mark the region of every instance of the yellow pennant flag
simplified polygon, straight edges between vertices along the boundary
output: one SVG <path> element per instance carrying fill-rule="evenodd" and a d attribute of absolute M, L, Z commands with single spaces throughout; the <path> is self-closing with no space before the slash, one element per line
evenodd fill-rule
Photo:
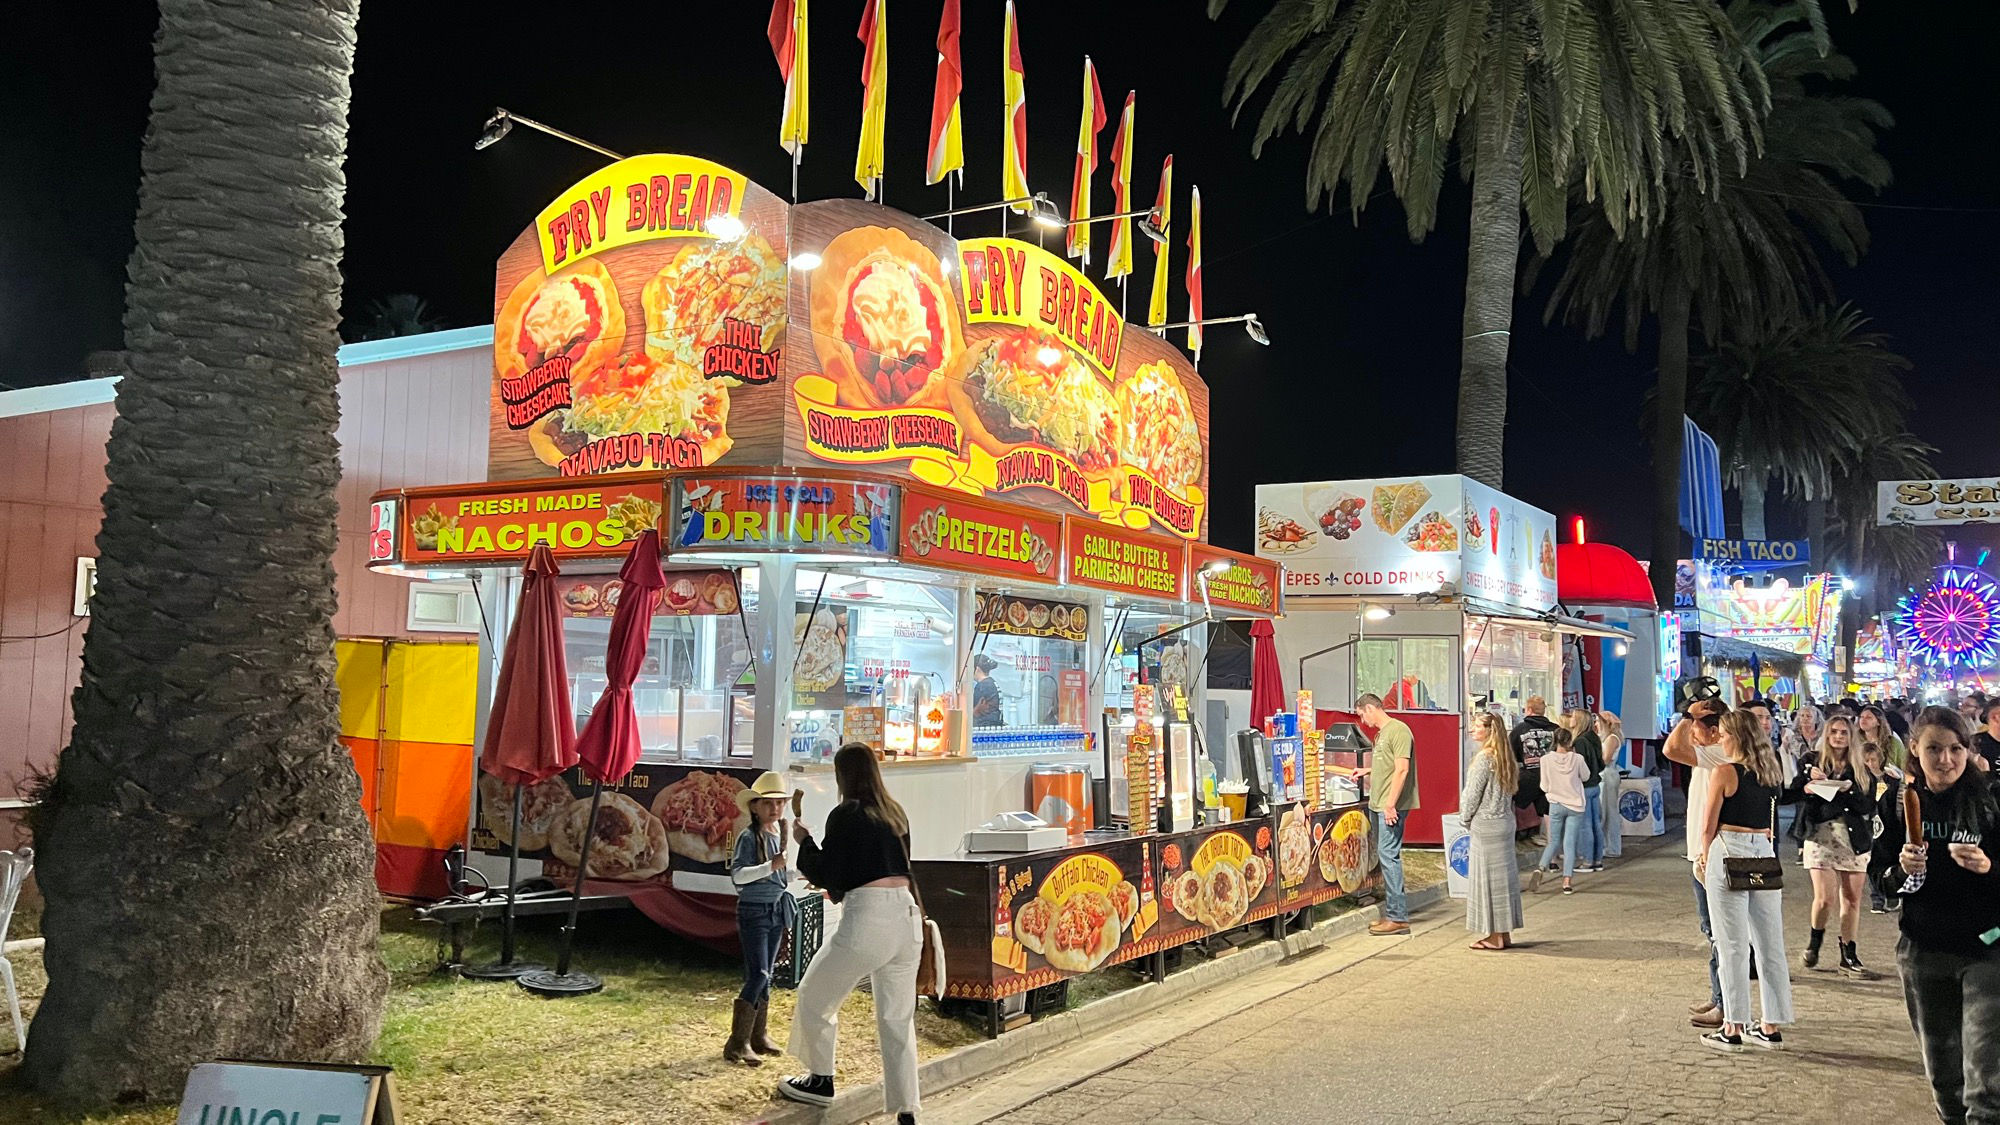
<path fill-rule="evenodd" d="M 1155 244 L 1155 266 L 1150 297 L 1147 322 L 1150 327 L 1166 323 L 1168 313 L 1169 267 L 1171 252 L 1171 186 L 1173 159 L 1171 153 L 1165 159 L 1157 194 L 1153 220 L 1161 234 L 1161 240 Z"/>
<path fill-rule="evenodd" d="M 1128 90 L 1111 156 L 1113 177 L 1114 214 L 1124 214 L 1134 209 L 1130 203 L 1131 187 L 1131 163 L 1136 93 Z M 1106 278 L 1122 278 L 1133 273 L 1130 218 L 1119 218 L 1112 221 Z"/>
<path fill-rule="evenodd" d="M 877 196 L 883 171 L 887 73 L 886 50 L 886 0 L 867 0 L 857 36 L 864 45 L 862 76 L 864 95 L 862 122 L 854 172 L 856 180 L 871 201 Z"/>
<path fill-rule="evenodd" d="M 1012 206 L 1015 211 L 1024 213 L 1032 209 L 1025 200 L 1029 195 L 1026 161 L 1027 123 L 1025 91 L 1025 75 L 1020 52 L 1018 27 L 1013 0 L 1007 0 L 1003 50 L 1003 96 L 1005 111 L 1003 130 L 1003 176 L 1002 199 L 1023 201 Z"/>
<path fill-rule="evenodd" d="M 808 81 L 807 40 L 808 0 L 775 0 L 767 27 L 767 34 L 785 86 L 783 110 L 780 127 L 780 145 L 797 158 L 807 142 L 809 119 L 807 92 Z"/>

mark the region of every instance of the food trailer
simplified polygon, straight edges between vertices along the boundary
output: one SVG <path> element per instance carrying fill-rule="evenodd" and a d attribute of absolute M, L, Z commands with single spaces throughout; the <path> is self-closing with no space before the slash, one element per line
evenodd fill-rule
<path fill-rule="evenodd" d="M 1466 477 L 1448 475 L 1257 486 L 1257 553 L 1286 565 L 1286 613 L 1275 628 L 1281 667 L 1326 706 L 1345 708 L 1363 692 L 1380 695 L 1391 712 L 1411 727 L 1421 806 L 1407 816 L 1406 843 L 1444 846 L 1447 814 L 1455 812 L 1464 763 L 1469 759 L 1469 715 L 1489 707 L 1513 724 L 1529 698 L 1541 696 L 1555 712 L 1561 703 L 1561 634 L 1627 636 L 1623 631 L 1558 613 L 1555 517 Z M 1352 719 L 1351 711 L 1323 711 L 1320 725 Z"/>
<path fill-rule="evenodd" d="M 1282 566 L 1207 545 L 1208 390 L 1185 356 L 1162 338 L 1124 323 L 1115 303 L 1063 258 L 1017 239 L 955 238 L 919 219 L 860 200 L 788 204 L 736 173 L 693 156 L 653 155 L 623 159 L 573 185 L 498 260 L 488 481 L 384 491 L 373 498 L 371 566 L 474 582 L 481 609 L 481 727 L 529 550 L 547 542 L 558 560 L 568 668 L 579 720 L 605 689 L 603 658 L 623 556 L 646 529 L 659 530 L 668 582 L 653 610 L 650 655 L 634 686 L 644 757 L 604 798 L 586 889 L 624 895 L 660 923 L 700 941 L 733 944 L 733 889 L 721 867 L 740 822 L 734 794 L 768 768 L 805 793 L 804 820 L 817 827 L 836 800 L 830 758 L 849 740 L 876 746 L 892 791 L 911 814 L 916 873 L 951 945 L 949 995 L 984 1002 L 1265 917 L 1366 881 L 1366 826 L 1295 799 L 1216 833 L 1195 826 L 1205 625 L 1222 617 L 1272 618 L 1281 610 Z M 560 775 L 525 793 L 520 845 L 529 872 L 573 876 L 588 806 L 579 778 Z M 498 876 L 513 793 L 496 778 L 479 777 L 471 830 L 475 864 Z M 966 835 L 1004 812 L 1065 813 L 1032 851 L 968 852 Z M 1287 823 L 1293 842 L 1341 839 L 1315 884 L 1300 856 L 1277 862 Z M 1074 913 L 1091 911 L 1096 938 L 1073 948 Z"/>

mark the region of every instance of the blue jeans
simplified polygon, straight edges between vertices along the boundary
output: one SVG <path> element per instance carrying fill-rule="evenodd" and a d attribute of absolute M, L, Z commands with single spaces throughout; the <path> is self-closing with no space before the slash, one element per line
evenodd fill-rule
<path fill-rule="evenodd" d="M 1588 787 L 1584 790 L 1586 803 L 1582 833 L 1582 853 L 1587 864 L 1600 866 L 1606 853 L 1606 840 L 1602 814 L 1601 787 Z"/>
<path fill-rule="evenodd" d="M 1711 1003 L 1719 1009 L 1723 1003 L 1717 951 L 1714 943 L 1708 898 L 1705 886 L 1699 879 L 1690 877 L 1697 905 L 1699 929 L 1709 950 L 1708 972 L 1711 989 Z"/>
<path fill-rule="evenodd" d="M 1585 813 L 1573 810 L 1559 803 L 1552 802 L 1547 843 L 1538 866 L 1545 869 L 1549 867 L 1560 845 L 1563 857 L 1563 877 L 1568 880 L 1572 875 L 1576 864 Z"/>
<path fill-rule="evenodd" d="M 1390 825 L 1378 811 L 1375 815 L 1378 853 L 1384 881 L 1383 919 L 1390 922 L 1407 923 L 1409 916 L 1405 892 L 1404 872 L 1401 854 L 1407 813 L 1400 814 L 1397 823 Z"/>
<path fill-rule="evenodd" d="M 767 1002 L 772 985 L 774 964 L 787 926 L 787 902 L 782 898 L 769 904 L 737 902 L 737 919 L 744 969 L 744 983 L 738 998 L 756 1008 Z"/>

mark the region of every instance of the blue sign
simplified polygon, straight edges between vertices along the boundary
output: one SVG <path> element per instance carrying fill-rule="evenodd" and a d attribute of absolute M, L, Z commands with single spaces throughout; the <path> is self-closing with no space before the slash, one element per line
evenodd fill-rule
<path fill-rule="evenodd" d="M 1809 540 L 1788 540 L 1698 539 L 1697 557 L 1740 570 L 1773 569 L 1791 566 L 1802 566 L 1810 563 Z"/>
<path fill-rule="evenodd" d="M 1448 860 L 1451 870 L 1462 878 L 1469 874 L 1470 835 L 1463 835 L 1454 839 L 1450 847 Z"/>

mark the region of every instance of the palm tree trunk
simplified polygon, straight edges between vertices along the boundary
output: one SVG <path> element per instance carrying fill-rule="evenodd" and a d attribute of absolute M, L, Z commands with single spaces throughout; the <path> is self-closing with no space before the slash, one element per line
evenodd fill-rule
<path fill-rule="evenodd" d="M 1675 573 L 1680 551 L 1678 508 L 1683 441 L 1683 420 L 1686 404 L 1691 295 L 1684 285 L 1668 284 L 1659 312 L 1660 338 L 1658 347 L 1659 369 L 1653 434 L 1653 519 L 1650 577 L 1656 599 L 1664 611 L 1673 607 Z"/>
<path fill-rule="evenodd" d="M 153 95 L 128 277 L 125 363 L 110 437 L 99 568 L 72 738 L 34 821 L 49 982 L 22 1070 L 36 1089 L 83 1104 L 172 1099 L 195 1062 L 220 1057 L 358 1061 L 373 1045 L 385 995 L 371 833 L 359 805 L 359 781 L 338 737 L 332 624 L 338 481 L 336 329 L 341 286 L 343 163 L 358 0 L 274 5 L 258 0 L 161 0 Z"/>
<path fill-rule="evenodd" d="M 1739 489 L 1742 506 L 1742 534 L 1746 540 L 1766 540 L 1768 485 L 1768 477 L 1753 470 L 1746 469 Z"/>
<path fill-rule="evenodd" d="M 1520 241 L 1523 127 L 1517 119 L 1502 138 L 1483 129 L 1473 186 L 1456 439 L 1458 472 L 1498 489 L 1502 487 L 1507 396 L 1507 362 Z"/>

